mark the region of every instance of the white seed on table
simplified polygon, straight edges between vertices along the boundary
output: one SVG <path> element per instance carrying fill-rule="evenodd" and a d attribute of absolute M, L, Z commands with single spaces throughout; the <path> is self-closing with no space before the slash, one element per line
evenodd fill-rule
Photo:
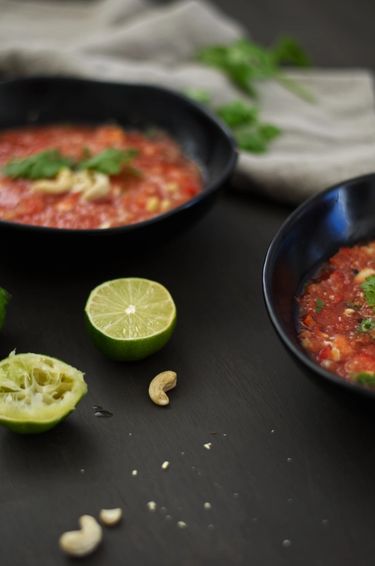
<path fill-rule="evenodd" d="M 212 444 L 213 443 L 210 442 L 206 443 L 203 445 L 205 449 L 210 450 L 212 446 Z"/>
<path fill-rule="evenodd" d="M 163 470 L 167 470 L 169 468 L 170 464 L 170 462 L 168 461 L 164 461 L 161 466 L 161 467 Z"/>
<path fill-rule="evenodd" d="M 131 473 L 133 475 L 131 476 L 136 476 L 138 475 L 138 471 L 137 469 L 133 469 Z"/>
<path fill-rule="evenodd" d="M 148 509 L 151 511 L 155 511 L 156 509 L 156 502 L 152 501 L 149 501 L 147 504 Z"/>
<path fill-rule="evenodd" d="M 182 521 L 178 521 L 177 524 L 178 527 L 182 529 L 186 528 L 187 526 L 186 522 Z"/>
<path fill-rule="evenodd" d="M 212 507 L 210 502 L 204 502 L 204 509 L 211 509 L 211 507 Z"/>

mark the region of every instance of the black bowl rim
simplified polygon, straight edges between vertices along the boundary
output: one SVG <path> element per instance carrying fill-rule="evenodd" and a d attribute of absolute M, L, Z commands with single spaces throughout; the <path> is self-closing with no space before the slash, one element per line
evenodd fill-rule
<path fill-rule="evenodd" d="M 137 231 L 160 222 L 189 208 L 206 199 L 211 194 L 218 190 L 227 180 L 233 171 L 238 159 L 237 145 L 228 127 L 217 118 L 207 109 L 187 96 L 177 91 L 161 86 L 143 83 L 133 83 L 106 81 L 97 80 L 92 78 L 85 78 L 73 76 L 60 76 L 37 75 L 30 77 L 24 77 L 1 80 L 0 87 L 9 84 L 21 85 L 40 81 L 69 82 L 104 85 L 109 87 L 145 89 L 151 92 L 165 93 L 175 98 L 186 105 L 189 109 L 199 114 L 210 121 L 215 127 L 219 135 L 226 139 L 229 146 L 230 156 L 226 162 L 221 173 L 215 181 L 203 186 L 203 190 L 194 197 L 181 205 L 169 211 L 160 214 L 147 220 L 127 225 L 103 229 L 98 228 L 92 229 L 79 229 L 38 226 L 7 221 L 0 219 L 0 225 L 16 231 L 31 230 L 36 233 L 67 235 L 71 236 L 82 234 L 86 236 L 110 235 Z"/>
<path fill-rule="evenodd" d="M 366 388 L 362 386 L 345 380 L 321 367 L 310 358 L 301 350 L 296 347 L 282 327 L 276 314 L 273 305 L 271 286 L 271 271 L 276 258 L 276 249 L 281 241 L 288 233 L 291 226 L 310 210 L 323 198 L 328 194 L 343 189 L 347 189 L 353 186 L 368 180 L 375 181 L 375 172 L 349 179 L 333 185 L 317 194 L 309 198 L 294 210 L 282 224 L 272 239 L 265 257 L 262 276 L 262 286 L 265 303 L 269 317 L 277 333 L 286 347 L 298 360 L 315 374 L 320 376 L 332 383 L 336 384 L 349 390 L 375 399 L 375 391 Z"/>

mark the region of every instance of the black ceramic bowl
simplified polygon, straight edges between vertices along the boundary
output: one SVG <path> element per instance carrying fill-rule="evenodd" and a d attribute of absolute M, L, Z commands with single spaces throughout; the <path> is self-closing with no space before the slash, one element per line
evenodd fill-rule
<path fill-rule="evenodd" d="M 263 288 L 266 306 L 273 325 L 287 350 L 313 374 L 323 380 L 337 384 L 352 391 L 356 391 L 375 398 L 375 392 L 356 384 L 347 382 L 319 366 L 306 354 L 297 337 L 296 300 L 304 282 L 316 271 L 319 265 L 335 253 L 340 247 L 375 240 L 375 173 L 344 182 L 329 189 L 308 200 L 292 213 L 272 240 L 265 260 L 263 272 Z"/>
<path fill-rule="evenodd" d="M 90 248 L 100 245 L 106 247 L 109 240 L 113 249 L 115 240 L 128 248 L 165 239 L 186 228 L 203 215 L 212 204 L 218 192 L 234 169 L 237 155 L 234 142 L 225 127 L 201 107 L 178 93 L 159 87 L 131 84 L 108 83 L 83 79 L 46 77 L 19 79 L 0 83 L 0 129 L 9 128 L 31 124 L 62 123 L 66 122 L 92 124 L 113 121 L 127 128 L 143 130 L 156 127 L 166 132 L 181 145 L 185 153 L 199 164 L 204 177 L 204 188 L 201 193 L 181 206 L 149 220 L 132 225 L 103 230 L 73 230 L 39 227 L 0 221 L 0 235 L 9 245 L 19 243 L 23 246 L 33 245 L 41 248 L 46 244 L 74 248 L 90 244 Z"/>

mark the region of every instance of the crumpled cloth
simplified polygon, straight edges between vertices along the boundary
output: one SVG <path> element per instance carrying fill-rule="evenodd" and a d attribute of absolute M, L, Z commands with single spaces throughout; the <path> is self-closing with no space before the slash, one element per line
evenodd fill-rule
<path fill-rule="evenodd" d="M 193 57 L 199 48 L 216 43 L 229 43 L 249 33 L 240 24 L 223 15 L 212 5 L 203 1 L 187 0 L 161 7 L 144 0 L 100 0 L 93 2 L 57 2 L 21 0 L 0 0 L 0 76 L 61 75 L 81 76 L 113 81 L 157 84 L 184 91 L 188 88 L 202 88 L 212 93 L 214 104 L 226 103 L 234 99 L 246 98 L 218 71 L 195 62 Z M 299 98 L 274 81 L 262 82 L 259 86 L 262 119 L 278 125 L 283 132 L 264 156 L 241 152 L 233 184 L 243 190 L 258 191 L 276 199 L 296 203 L 334 183 L 375 170 L 375 112 L 372 75 L 366 70 L 309 70 L 290 70 L 290 75 L 312 92 L 316 99 L 316 103 L 309 103 Z"/>

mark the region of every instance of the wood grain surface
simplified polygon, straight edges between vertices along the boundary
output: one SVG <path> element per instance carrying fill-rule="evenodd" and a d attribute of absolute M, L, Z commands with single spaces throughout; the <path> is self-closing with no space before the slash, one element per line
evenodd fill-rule
<path fill-rule="evenodd" d="M 291 209 L 228 190 L 204 220 L 188 233 L 169 243 L 129 261 L 119 248 L 116 261 L 97 256 L 96 264 L 79 270 L 65 263 L 59 269 L 50 265 L 49 258 L 36 255 L 34 266 L 24 265 L 22 256 L 1 263 L 1 284 L 14 295 L 0 343 L 0 356 L 6 356 L 10 350 L 42 352 L 60 358 L 85 371 L 90 391 L 75 413 L 63 424 L 44 436 L 20 437 L 0 429 L 0 566 L 58 566 L 70 563 L 57 548 L 60 533 L 76 528 L 78 517 L 86 512 L 97 516 L 102 507 L 124 507 L 124 520 L 118 527 L 105 530 L 102 547 L 82 563 L 111 566 L 240 566 L 370 566 L 374 560 L 373 510 L 375 506 L 373 434 L 375 430 L 373 405 L 344 395 L 336 389 L 323 389 L 294 364 L 278 341 L 266 315 L 261 290 L 261 268 L 266 249 L 274 233 Z M 102 281 L 121 276 L 141 276 L 163 282 L 174 296 L 179 313 L 175 335 L 163 351 L 144 361 L 130 364 L 109 362 L 94 349 L 84 329 L 83 306 L 90 290 Z M 219 1 L 229 13 L 242 17 L 257 38 L 267 40 L 283 30 L 306 40 L 318 64 L 375 66 L 373 43 L 374 4 L 361 0 L 353 7 L 337 0 L 301 1 Z M 178 386 L 171 394 L 171 407 L 159 408 L 148 400 L 147 390 L 150 379 L 165 368 L 178 372 Z M 112 418 L 95 418 L 93 405 L 100 405 L 114 413 Z M 149 500 L 157 503 L 154 513 L 147 508 Z M 165 459 L 171 463 L 167 471 L 160 468 Z M 179 528 L 178 521 L 186 522 L 186 528 Z"/>

